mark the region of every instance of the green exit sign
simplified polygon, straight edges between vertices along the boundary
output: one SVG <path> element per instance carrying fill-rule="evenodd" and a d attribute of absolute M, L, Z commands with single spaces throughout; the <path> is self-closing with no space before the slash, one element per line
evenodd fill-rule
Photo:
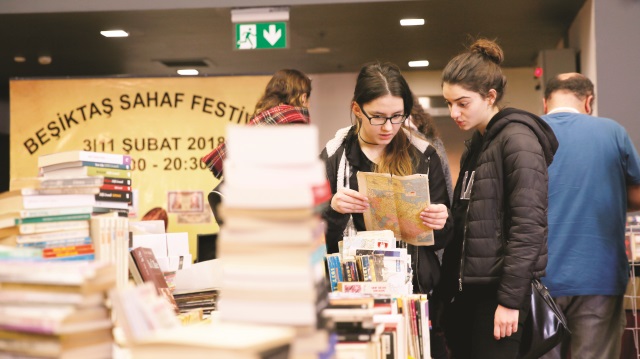
<path fill-rule="evenodd" d="M 276 22 L 268 23 L 248 23 L 236 24 L 236 44 L 235 48 L 240 50 L 251 49 L 262 49 L 287 48 L 286 34 L 286 22 Z"/>

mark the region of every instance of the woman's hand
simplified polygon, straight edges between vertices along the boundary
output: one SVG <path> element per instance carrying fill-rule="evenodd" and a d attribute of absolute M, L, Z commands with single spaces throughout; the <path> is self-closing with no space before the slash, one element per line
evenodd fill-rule
<path fill-rule="evenodd" d="M 439 230 L 443 228 L 446 223 L 448 217 L 448 213 L 447 208 L 444 204 L 432 204 L 427 207 L 420 213 L 420 217 L 423 222 L 423 224 L 435 230 Z"/>
<path fill-rule="evenodd" d="M 367 197 L 356 191 L 351 189 L 344 188 L 340 188 L 337 192 L 332 198 L 330 205 L 336 212 L 344 214 L 349 213 L 362 213 L 369 208 L 369 201 Z"/>
<path fill-rule="evenodd" d="M 511 336 L 513 333 L 517 332 L 518 327 L 518 323 L 519 311 L 516 309 L 511 309 L 498 305 L 495 313 L 494 320 L 494 337 L 497 341 L 507 336 Z"/>

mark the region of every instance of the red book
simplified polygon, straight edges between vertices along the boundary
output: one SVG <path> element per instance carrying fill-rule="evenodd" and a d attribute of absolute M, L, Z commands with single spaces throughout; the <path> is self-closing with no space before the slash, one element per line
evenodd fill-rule
<path fill-rule="evenodd" d="M 120 191 L 124 191 L 131 192 L 132 190 L 131 186 L 125 185 L 109 184 L 105 184 L 100 187 L 100 190 Z"/>
<path fill-rule="evenodd" d="M 55 258 L 71 256 L 79 255 L 94 254 L 94 249 L 93 244 L 85 244 L 83 245 L 75 245 L 71 246 L 59 247 L 47 248 L 43 249 L 43 258 Z"/>
<path fill-rule="evenodd" d="M 144 282 L 152 282 L 156 288 L 158 294 L 164 296 L 173 307 L 177 314 L 179 311 L 176 302 L 168 286 L 162 271 L 151 248 L 140 247 L 131 250 L 131 254 L 140 274 L 141 277 Z"/>

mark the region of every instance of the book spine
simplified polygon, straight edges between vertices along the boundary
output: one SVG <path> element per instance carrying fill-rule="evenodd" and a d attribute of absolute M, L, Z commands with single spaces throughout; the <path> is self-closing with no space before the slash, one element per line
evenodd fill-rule
<path fill-rule="evenodd" d="M 99 152 L 83 151 L 76 151 L 72 153 L 63 153 L 65 152 L 54 153 L 47 155 L 40 156 L 38 159 L 38 167 L 43 167 L 60 163 L 80 161 L 105 163 L 131 165 L 131 157 L 128 155 Z"/>
<path fill-rule="evenodd" d="M 114 169 L 131 170 L 131 166 L 130 162 L 126 164 L 120 164 L 110 163 L 100 162 L 82 161 L 82 166 L 89 167 L 109 168 Z"/>
<path fill-rule="evenodd" d="M 95 254 L 95 250 L 93 248 L 93 244 L 84 244 L 77 246 L 62 247 L 52 248 L 46 248 L 42 250 L 42 258 L 57 258 L 77 256 L 82 255 Z"/>
<path fill-rule="evenodd" d="M 68 253 L 77 254 L 82 253 L 80 254 L 85 254 L 93 252 L 94 248 L 92 244 L 86 244 L 82 245 L 76 245 L 63 247 L 47 248 L 43 249 L 43 257 L 54 257 L 67 255 Z"/>
<path fill-rule="evenodd" d="M 342 269 L 342 265 L 338 255 L 328 255 L 327 258 L 327 264 L 329 276 L 331 287 L 331 291 L 336 291 L 338 282 L 343 281 Z"/>
<path fill-rule="evenodd" d="M 20 235 L 16 236 L 16 242 L 19 244 L 23 244 L 37 242 L 44 242 L 60 240 L 90 237 L 88 227 L 83 229 L 70 231 L 63 231 L 55 232 Z"/>
<path fill-rule="evenodd" d="M 99 190 L 97 185 L 95 186 L 73 187 L 63 187 L 41 188 L 25 188 L 20 191 L 23 196 L 46 195 L 53 195 L 76 194 L 96 194 Z"/>
<path fill-rule="evenodd" d="M 23 224 L 18 227 L 20 234 L 34 234 L 38 233 L 59 231 L 66 230 L 81 229 L 88 228 L 89 224 L 88 220 L 86 221 L 72 220 L 73 221 L 50 222 Z"/>
<path fill-rule="evenodd" d="M 127 178 L 123 178 L 111 177 L 105 176 L 104 178 L 104 182 L 103 182 L 106 186 L 107 184 L 111 185 L 114 185 L 131 186 L 131 179 Z"/>
<path fill-rule="evenodd" d="M 52 208 L 60 207 L 65 205 L 71 207 L 93 205 L 95 201 L 94 194 L 71 194 L 69 195 L 53 195 L 25 196 L 23 197 L 23 204 L 25 209 Z"/>
<path fill-rule="evenodd" d="M 45 223 L 52 222 L 70 221 L 89 220 L 91 216 L 90 213 L 80 213 L 78 214 L 71 214 L 50 216 L 38 217 L 32 217 L 28 218 L 16 219 L 16 225 L 25 224 Z"/>
<path fill-rule="evenodd" d="M 125 185 L 109 184 L 105 184 L 100 187 L 100 190 L 105 190 L 110 191 L 108 190 L 117 191 L 124 191 L 131 192 L 132 190 L 131 186 Z"/>
<path fill-rule="evenodd" d="M 85 213 L 89 214 L 93 211 L 91 206 L 84 206 L 82 207 L 53 208 L 49 209 L 41 209 L 21 210 L 18 215 L 23 218 L 44 217 L 58 216 L 72 214 L 76 214 Z"/>
<path fill-rule="evenodd" d="M 41 189 L 42 188 L 50 188 L 83 187 L 100 186 L 103 182 L 102 178 L 98 177 L 77 177 L 75 178 L 43 178 L 39 185 Z"/>
<path fill-rule="evenodd" d="M 20 247 L 28 247 L 47 248 L 51 248 L 71 246 L 88 244 L 92 244 L 92 240 L 91 237 L 86 237 L 84 238 L 80 238 L 60 240 L 49 241 L 45 241 L 26 243 L 18 243 L 17 246 Z"/>
<path fill-rule="evenodd" d="M 55 257 L 51 258 L 47 258 L 48 262 L 49 260 L 56 261 L 80 261 L 95 260 L 95 256 L 94 252 L 89 254 L 84 254 L 69 256 Z"/>
<path fill-rule="evenodd" d="M 97 201 L 113 201 L 131 203 L 132 196 L 132 192 L 128 191 L 105 190 L 101 190 L 95 197 Z"/>
<path fill-rule="evenodd" d="M 131 171 L 129 170 L 112 169 L 108 168 L 90 167 L 86 167 L 86 172 L 88 176 L 99 176 L 117 178 L 124 178 L 126 179 L 131 178 Z"/>

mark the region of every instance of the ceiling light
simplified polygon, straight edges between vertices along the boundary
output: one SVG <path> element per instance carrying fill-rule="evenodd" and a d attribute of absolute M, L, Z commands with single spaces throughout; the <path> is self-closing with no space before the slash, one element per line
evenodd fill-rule
<path fill-rule="evenodd" d="M 194 69 L 179 69 L 181 70 L 177 70 L 177 72 L 179 75 L 188 76 L 198 75 L 199 74 L 198 70 Z"/>
<path fill-rule="evenodd" d="M 100 31 L 101 35 L 105 36 L 106 37 L 128 37 L 129 35 L 126 31 L 122 30 L 108 30 L 106 31 Z"/>
<path fill-rule="evenodd" d="M 26 57 L 22 56 L 15 56 L 14 59 L 15 62 L 18 63 L 22 63 L 26 62 Z"/>
<path fill-rule="evenodd" d="M 418 60 L 414 61 L 409 61 L 408 63 L 409 67 L 425 67 L 429 66 L 429 61 L 425 60 Z"/>
<path fill-rule="evenodd" d="M 306 50 L 306 53 L 311 54 L 324 54 L 329 53 L 331 52 L 330 48 L 324 47 L 317 47 L 313 48 L 310 48 Z"/>
<path fill-rule="evenodd" d="M 257 8 L 231 9 L 231 19 L 232 23 L 245 23 L 266 22 L 285 21 L 289 21 L 289 7 L 261 7 Z"/>
<path fill-rule="evenodd" d="M 47 65 L 51 64 L 52 60 L 53 59 L 49 56 L 45 55 L 38 57 L 38 63 L 42 65 Z"/>
<path fill-rule="evenodd" d="M 426 24 L 424 19 L 401 19 L 400 22 L 401 26 L 417 26 Z"/>

